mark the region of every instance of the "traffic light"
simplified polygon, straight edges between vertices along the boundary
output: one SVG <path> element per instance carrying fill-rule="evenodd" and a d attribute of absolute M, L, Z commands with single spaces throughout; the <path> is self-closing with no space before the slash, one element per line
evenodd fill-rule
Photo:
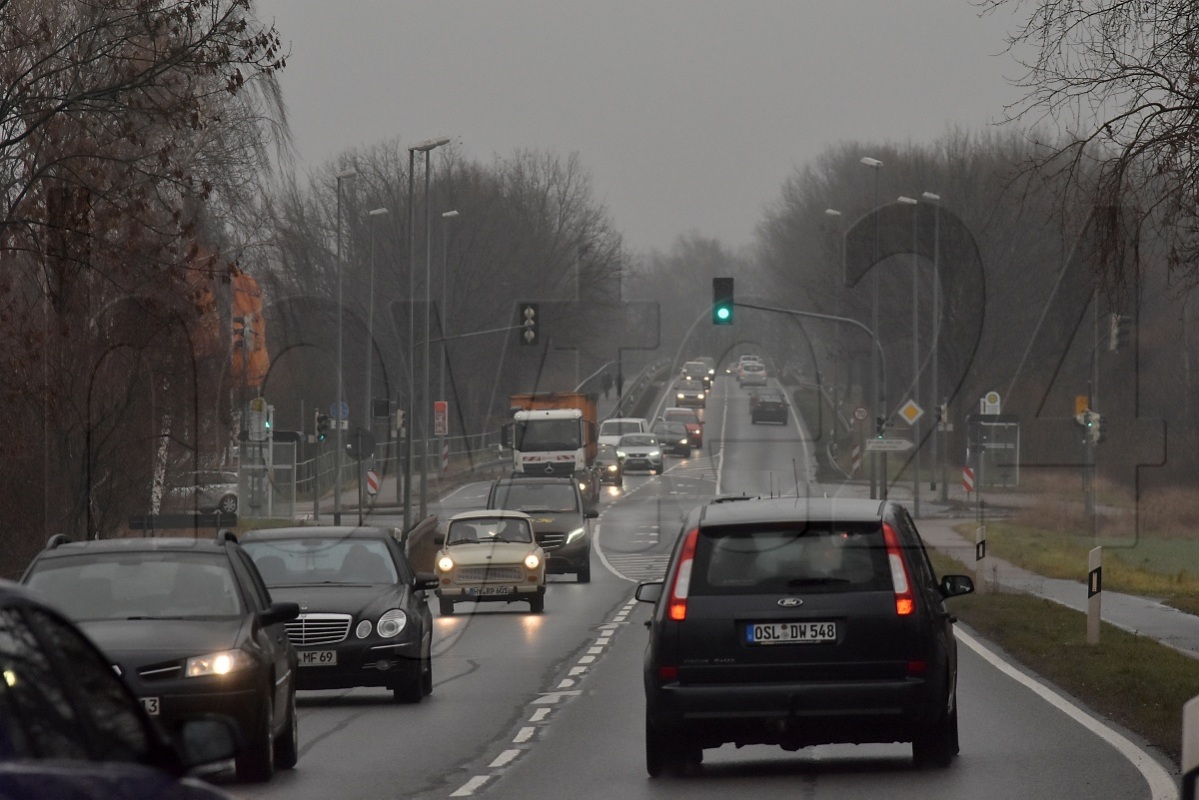
<path fill-rule="evenodd" d="M 269 438 L 272 429 L 273 431 L 274 414 L 275 410 L 273 405 L 267 405 L 264 418 L 264 422 L 265 430 Z"/>
<path fill-rule="evenodd" d="M 520 303 L 519 308 L 519 323 L 520 329 L 519 340 L 522 345 L 534 345 L 538 343 L 539 335 L 539 307 L 537 303 Z"/>
<path fill-rule="evenodd" d="M 1094 441 L 1097 443 L 1105 441 L 1107 437 L 1106 418 L 1101 415 L 1096 414 L 1096 421 Z"/>
<path fill-rule="evenodd" d="M 734 321 L 734 279 L 727 277 L 713 278 L 713 291 L 712 322 L 716 325 L 731 325 Z"/>
<path fill-rule="evenodd" d="M 405 409 L 397 409 L 396 414 L 396 428 L 397 432 L 403 432 L 405 427 Z"/>
<path fill-rule="evenodd" d="M 885 433 L 886 416 L 876 416 L 876 438 L 883 438 Z"/>
<path fill-rule="evenodd" d="M 318 412 L 316 416 L 316 434 L 318 442 L 323 441 L 327 438 L 330 427 L 331 420 L 328 415 Z"/>
<path fill-rule="evenodd" d="M 1122 349 L 1129 344 L 1131 335 L 1132 317 L 1127 315 L 1112 314 L 1110 318 L 1109 350 L 1114 352 Z"/>

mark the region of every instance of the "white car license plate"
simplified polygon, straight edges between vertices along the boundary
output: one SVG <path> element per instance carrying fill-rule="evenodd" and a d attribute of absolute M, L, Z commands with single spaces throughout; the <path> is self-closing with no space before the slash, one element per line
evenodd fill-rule
<path fill-rule="evenodd" d="M 495 595 L 507 595 L 510 591 L 508 587 L 494 586 L 488 586 L 484 587 L 479 587 L 474 590 L 475 594 L 482 596 Z"/>
<path fill-rule="evenodd" d="M 160 714 L 160 698 L 156 697 L 145 697 L 140 699 L 146 714 L 155 716 Z"/>
<path fill-rule="evenodd" d="M 307 651 L 302 650 L 297 652 L 299 666 L 332 666 L 337 665 L 337 651 L 333 650 Z"/>
<path fill-rule="evenodd" d="M 827 642 L 837 640 L 837 627 L 835 622 L 787 622 L 785 623 L 751 623 L 746 625 L 745 637 L 748 644 L 761 645 Z"/>

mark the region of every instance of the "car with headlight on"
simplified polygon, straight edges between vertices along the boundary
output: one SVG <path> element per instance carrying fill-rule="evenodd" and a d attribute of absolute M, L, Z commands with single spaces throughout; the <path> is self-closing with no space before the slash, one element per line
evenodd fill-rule
<path fill-rule="evenodd" d="M 169 537 L 104 539 L 75 542 L 56 534 L 30 563 L 21 580 L 77 625 L 101 650 L 150 714 L 170 733 L 200 714 L 221 714 L 237 722 L 244 744 L 236 759 L 237 776 L 244 781 L 268 781 L 277 768 L 292 768 L 298 760 L 298 726 L 295 702 L 296 654 L 283 627 L 300 613 L 297 603 L 274 600 L 253 563 L 232 534 L 223 531 L 212 539 Z"/>
<path fill-rule="evenodd" d="M 547 574 L 574 574 L 578 583 L 590 582 L 592 541 L 590 521 L 598 516 L 598 511 L 586 505 L 572 480 L 562 477 L 514 475 L 493 481 L 486 504 L 489 510 L 506 510 L 523 512 L 531 518 L 535 540 L 544 552 Z"/>
<path fill-rule="evenodd" d="M 684 407 L 702 408 L 706 405 L 707 391 L 702 380 L 680 379 L 675 384 L 673 391 L 675 404 Z"/>
<path fill-rule="evenodd" d="M 652 432 L 642 434 L 628 434 L 623 437 L 617 446 L 617 454 L 622 460 L 626 471 L 633 469 L 646 470 L 659 475 L 663 470 L 663 453 L 661 444 L 656 436 Z"/>
<path fill-rule="evenodd" d="M 703 421 L 699 418 L 699 413 L 695 408 L 669 407 L 663 410 L 661 419 L 670 422 L 680 422 L 684 424 L 687 430 L 691 446 L 697 449 L 701 448 L 703 443 Z"/>
<path fill-rule="evenodd" d="M 372 527 L 312 526 L 249 531 L 242 536 L 242 545 L 255 564 L 274 597 L 299 603 L 300 615 L 285 628 L 298 657 L 297 687 L 302 690 L 378 687 L 390 689 L 396 702 L 416 703 L 433 691 L 432 618 L 426 595 L 438 586 L 435 574 L 414 572 L 393 529 Z"/>
<path fill-rule="evenodd" d="M 615 444 L 602 444 L 598 445 L 595 464 L 599 471 L 602 483 L 609 483 L 618 486 L 623 486 L 623 464 L 617 453 Z"/>
<path fill-rule="evenodd" d="M 521 512 L 497 509 L 464 512 L 451 517 L 435 559 L 438 581 L 437 592 L 440 614 L 453 615 L 457 602 L 494 603 L 528 602 L 532 613 L 543 613 L 546 588 L 546 554 L 534 537 L 532 516 Z"/>
<path fill-rule="evenodd" d="M 680 422 L 671 422 L 659 419 L 652 425 L 652 431 L 657 437 L 663 452 L 688 458 L 691 454 L 692 447 L 686 426 Z"/>

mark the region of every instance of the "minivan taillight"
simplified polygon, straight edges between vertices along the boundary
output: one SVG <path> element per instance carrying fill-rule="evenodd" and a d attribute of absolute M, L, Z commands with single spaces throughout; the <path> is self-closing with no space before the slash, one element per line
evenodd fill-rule
<path fill-rule="evenodd" d="M 684 541 L 677 570 L 672 581 L 668 598 L 668 618 L 674 621 L 682 621 L 686 618 L 690 579 L 699 531 L 697 527 L 688 532 Z"/>
<path fill-rule="evenodd" d="M 903 558 L 898 535 L 894 528 L 888 523 L 884 522 L 883 527 L 884 538 L 892 579 L 897 614 L 901 616 L 911 615 L 915 609 L 915 601 L 907 568 Z"/>

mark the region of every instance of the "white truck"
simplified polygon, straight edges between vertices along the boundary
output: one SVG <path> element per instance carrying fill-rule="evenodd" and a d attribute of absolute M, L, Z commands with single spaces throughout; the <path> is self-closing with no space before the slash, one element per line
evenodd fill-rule
<path fill-rule="evenodd" d="M 586 393 L 565 393 L 536 393 L 511 395 L 512 422 L 504 428 L 504 445 L 512 448 L 514 474 L 575 477 L 585 501 L 592 507 L 598 503 L 600 483 L 595 461 L 597 450 L 596 415 L 596 399 Z"/>

